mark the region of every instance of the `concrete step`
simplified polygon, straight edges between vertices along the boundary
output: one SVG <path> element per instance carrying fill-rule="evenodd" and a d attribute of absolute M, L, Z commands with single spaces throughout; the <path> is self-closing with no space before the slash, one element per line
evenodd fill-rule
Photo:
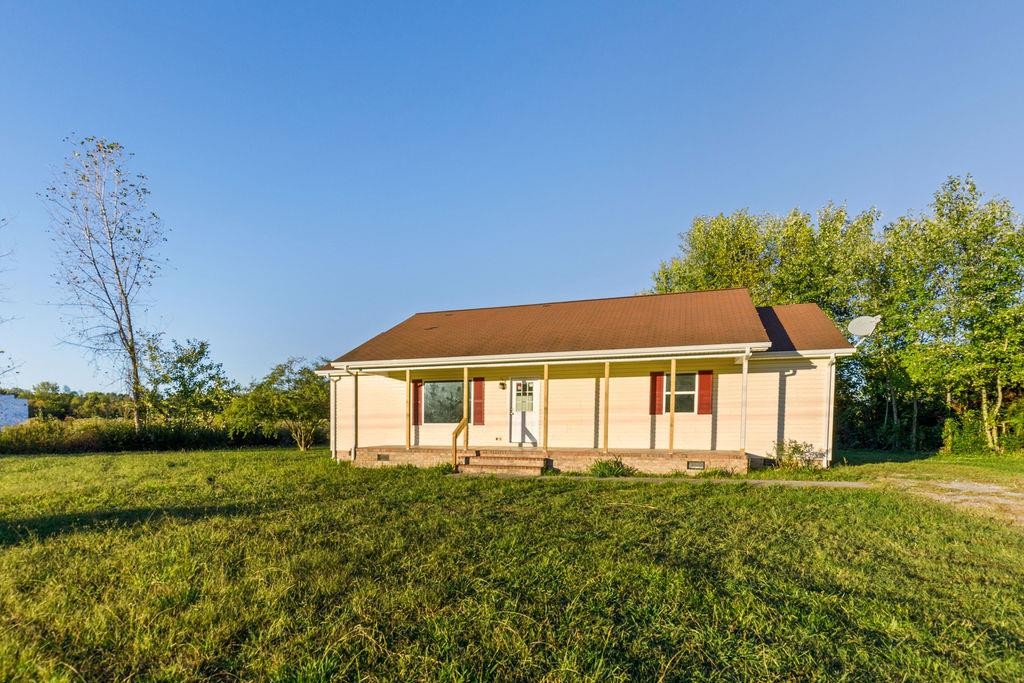
<path fill-rule="evenodd" d="M 532 449 L 526 450 L 519 450 L 512 448 L 496 448 L 492 449 L 486 448 L 470 448 L 468 452 L 481 456 L 501 456 L 531 458 L 543 458 L 547 455 L 541 450 Z"/>
<path fill-rule="evenodd" d="M 467 474 L 500 474 L 524 476 L 538 476 L 543 473 L 543 465 L 503 464 L 483 464 L 475 462 L 468 464 L 459 465 L 459 472 Z"/>
<path fill-rule="evenodd" d="M 502 454 L 500 455 L 482 455 L 469 458 L 469 463 L 484 465 L 521 465 L 535 467 L 546 467 L 548 460 L 542 456 L 531 456 L 527 457 L 508 454 Z"/>

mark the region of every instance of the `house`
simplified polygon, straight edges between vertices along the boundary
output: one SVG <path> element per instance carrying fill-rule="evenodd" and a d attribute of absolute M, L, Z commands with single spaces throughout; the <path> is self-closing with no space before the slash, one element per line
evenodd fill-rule
<path fill-rule="evenodd" d="M 28 420 L 29 412 L 27 399 L 21 398 L 8 394 L 0 394 L 0 428 L 19 424 Z"/>
<path fill-rule="evenodd" d="M 832 456 L 836 359 L 855 351 L 844 336 L 815 304 L 755 307 L 746 288 L 418 313 L 323 366 L 319 372 L 330 379 L 330 446 L 335 458 L 370 467 L 403 464 L 427 466 L 450 462 L 463 471 L 537 473 L 546 466 L 562 471 L 584 471 L 596 460 L 616 457 L 639 470 L 652 473 L 697 472 L 716 469 L 742 472 L 774 452 L 774 444 L 792 440 L 809 444 L 815 457 L 826 467 Z"/>

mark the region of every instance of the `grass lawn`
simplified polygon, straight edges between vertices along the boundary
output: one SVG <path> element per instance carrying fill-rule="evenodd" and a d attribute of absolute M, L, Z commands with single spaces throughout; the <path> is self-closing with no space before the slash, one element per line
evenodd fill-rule
<path fill-rule="evenodd" d="M 794 471 L 769 469 L 753 471 L 747 476 L 754 478 L 844 480 L 882 480 L 891 478 L 917 480 L 963 480 L 995 483 L 1024 489 L 1024 452 L 961 455 L 937 453 L 895 453 L 865 450 L 841 450 L 836 453 L 832 467 L 826 470 L 816 469 Z"/>
<path fill-rule="evenodd" d="M 456 477 L 415 469 L 361 470 L 331 463 L 323 452 L 304 454 L 284 450 L 0 458 L 0 679 L 288 679 L 596 680 L 781 679 L 1021 680 L 1024 676 L 1024 533 L 1018 528 L 899 491 L 882 489 L 799 489 L 728 484 L 600 480 L 565 477 L 526 480 Z"/>

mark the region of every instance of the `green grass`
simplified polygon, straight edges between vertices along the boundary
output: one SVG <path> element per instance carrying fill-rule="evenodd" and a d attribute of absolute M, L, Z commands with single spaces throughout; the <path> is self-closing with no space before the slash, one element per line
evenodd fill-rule
<path fill-rule="evenodd" d="M 816 469 L 790 470 L 767 469 L 751 471 L 749 478 L 836 480 L 877 480 L 891 478 L 930 480 L 963 480 L 1001 484 L 1024 489 L 1024 452 L 963 454 L 892 452 L 864 450 L 837 451 L 832 467 L 826 470 Z"/>
<path fill-rule="evenodd" d="M 434 470 L 362 470 L 332 464 L 322 452 L 245 451 L 0 458 L 0 679 L 177 680 L 183 679 L 556 680 L 816 679 L 1019 680 L 1024 676 L 1024 534 L 1019 529 L 896 491 L 801 489 L 725 484 L 550 478 L 523 480 L 451 477 Z"/>

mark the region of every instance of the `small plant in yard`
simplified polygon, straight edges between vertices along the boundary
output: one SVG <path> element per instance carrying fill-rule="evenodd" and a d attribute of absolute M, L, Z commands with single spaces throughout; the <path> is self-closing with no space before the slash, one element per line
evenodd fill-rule
<path fill-rule="evenodd" d="M 811 444 L 790 439 L 783 442 L 774 442 L 773 447 L 776 468 L 790 470 L 818 467 L 822 458 L 822 454 L 814 449 Z"/>
<path fill-rule="evenodd" d="M 634 468 L 627 465 L 619 458 L 614 458 L 595 461 L 590 467 L 588 471 L 590 475 L 597 477 L 628 477 L 637 475 L 638 471 Z"/>

